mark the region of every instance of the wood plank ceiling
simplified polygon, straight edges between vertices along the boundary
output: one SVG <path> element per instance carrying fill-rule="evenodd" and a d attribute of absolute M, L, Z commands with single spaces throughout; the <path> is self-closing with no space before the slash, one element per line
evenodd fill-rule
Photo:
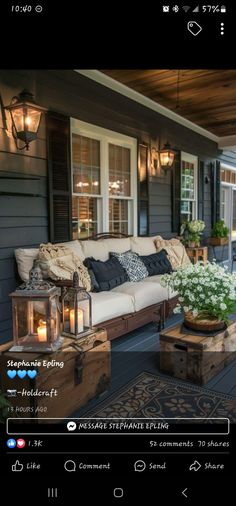
<path fill-rule="evenodd" d="M 105 74 L 169 109 L 220 137 L 236 134 L 236 70 L 164 70 L 112 70 L 100 70 Z"/>

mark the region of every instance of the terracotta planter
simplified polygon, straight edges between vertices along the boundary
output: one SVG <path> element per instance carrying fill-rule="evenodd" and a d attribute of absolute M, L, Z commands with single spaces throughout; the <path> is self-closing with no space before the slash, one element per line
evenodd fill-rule
<path fill-rule="evenodd" d="M 188 241 L 188 246 L 189 248 L 193 248 L 200 247 L 200 244 L 195 242 L 196 241 Z"/>
<path fill-rule="evenodd" d="M 192 313 L 188 312 L 189 313 L 185 313 L 184 322 L 185 326 L 193 330 L 204 332 L 221 330 L 225 328 L 225 324 L 224 321 L 222 321 L 210 316 L 208 318 L 207 316 L 203 319 L 201 319 L 194 317 Z"/>
<path fill-rule="evenodd" d="M 227 237 L 210 237 L 209 240 L 209 244 L 213 246 L 219 246 L 228 244 L 229 241 Z"/>

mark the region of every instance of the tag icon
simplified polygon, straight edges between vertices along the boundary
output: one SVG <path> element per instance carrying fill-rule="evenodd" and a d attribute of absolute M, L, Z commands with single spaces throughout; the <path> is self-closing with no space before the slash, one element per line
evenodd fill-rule
<path fill-rule="evenodd" d="M 195 21 L 189 21 L 187 24 L 187 28 L 192 35 L 196 36 L 202 31 L 202 27 Z"/>

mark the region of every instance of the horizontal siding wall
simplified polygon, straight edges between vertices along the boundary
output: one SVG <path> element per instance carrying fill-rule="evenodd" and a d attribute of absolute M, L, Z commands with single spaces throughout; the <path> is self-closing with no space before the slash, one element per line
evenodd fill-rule
<path fill-rule="evenodd" d="M 225 163 L 231 165 L 235 168 L 236 166 L 236 151 L 230 151 L 224 150 L 219 157 L 220 161 L 223 163 Z"/>
<path fill-rule="evenodd" d="M 172 229 L 172 212 L 171 191 L 171 187 L 170 174 L 159 177 L 151 177 L 149 183 L 149 229 L 150 235 L 155 235 L 159 233 L 166 236 L 171 235 Z"/>
<path fill-rule="evenodd" d="M 48 213 L 47 190 L 46 144 L 45 133 L 45 121 L 40 125 L 39 139 L 30 145 L 29 151 L 20 151 L 16 149 L 14 139 L 7 134 L 1 115 L 0 124 L 0 343 L 12 339 L 12 319 L 11 302 L 9 295 L 16 287 L 19 282 L 14 254 L 15 249 L 21 247 L 33 247 L 48 240 Z M 25 87 L 30 88 L 30 85 L 19 77 L 19 83 L 7 85 L 1 80 L 1 93 L 4 104 L 10 103 L 11 98 Z M 7 115 L 7 126 L 10 131 L 10 121 Z"/>

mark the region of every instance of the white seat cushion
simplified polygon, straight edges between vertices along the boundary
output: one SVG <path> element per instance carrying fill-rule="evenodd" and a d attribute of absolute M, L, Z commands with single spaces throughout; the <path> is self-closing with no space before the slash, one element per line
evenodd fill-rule
<path fill-rule="evenodd" d="M 133 299 L 135 311 L 138 311 L 144 308 L 167 299 L 168 297 L 168 293 L 166 288 L 161 286 L 159 283 L 147 283 L 142 281 L 140 282 L 127 282 L 113 289 L 112 292 L 118 292 L 130 295 Z"/>
<path fill-rule="evenodd" d="M 92 300 L 92 324 L 96 325 L 100 323 L 111 319 L 117 317 L 130 313 L 134 313 L 134 308 L 133 299 L 130 295 L 121 293 L 115 293 L 112 291 L 103 291 L 105 292 L 94 293 L 90 293 Z"/>
<path fill-rule="evenodd" d="M 33 266 L 33 263 L 36 258 L 38 258 L 38 254 L 39 250 L 38 248 L 29 248 L 27 249 L 23 248 L 19 248 L 15 250 L 15 257 L 17 262 L 18 272 L 21 279 L 25 282 L 29 279 L 29 273 Z"/>
<path fill-rule="evenodd" d="M 153 275 L 155 276 L 150 276 L 146 278 L 145 278 L 144 282 L 150 282 L 162 284 L 160 283 L 161 281 L 162 275 Z M 167 299 L 173 298 L 174 297 L 178 295 L 178 293 L 173 291 L 169 289 L 169 286 L 167 289 Z"/>
<path fill-rule="evenodd" d="M 156 275 L 152 276 L 148 276 L 147 278 L 145 278 L 144 282 L 152 282 L 162 284 L 160 283 L 162 276 L 163 275 Z"/>
<path fill-rule="evenodd" d="M 147 255 L 151 254 L 156 253 L 156 248 L 154 243 L 155 237 L 154 238 L 150 237 L 132 237 L 130 241 L 131 243 L 131 248 L 132 250 L 140 255 Z"/>

